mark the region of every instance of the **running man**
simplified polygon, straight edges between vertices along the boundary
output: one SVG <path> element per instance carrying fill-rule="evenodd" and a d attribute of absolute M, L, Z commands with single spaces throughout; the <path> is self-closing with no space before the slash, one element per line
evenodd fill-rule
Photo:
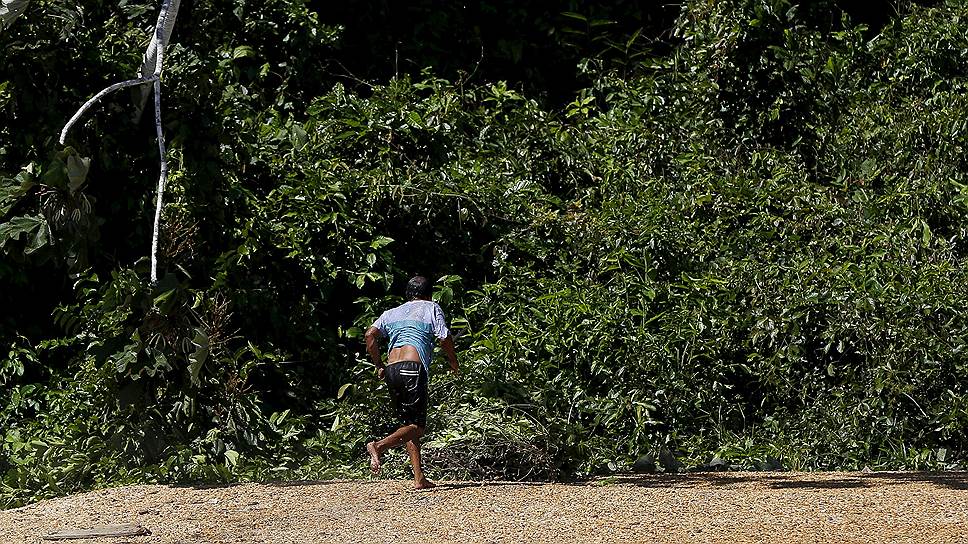
<path fill-rule="evenodd" d="M 453 339 L 448 330 L 442 308 L 431 300 L 432 285 L 425 277 L 417 276 L 410 279 L 406 291 L 408 302 L 384 312 L 365 333 L 367 352 L 377 368 L 378 378 L 386 380 L 400 427 L 382 440 L 369 442 L 366 447 L 371 459 L 370 464 L 373 475 L 380 473 L 382 453 L 391 448 L 406 445 L 414 475 L 414 489 L 427 489 L 436 486 L 423 475 L 420 456 L 420 438 L 425 434 L 428 396 L 428 377 L 435 339 L 439 340 L 453 372 L 459 372 Z M 382 360 L 379 343 L 384 339 L 388 339 L 388 353 L 386 366 Z"/>

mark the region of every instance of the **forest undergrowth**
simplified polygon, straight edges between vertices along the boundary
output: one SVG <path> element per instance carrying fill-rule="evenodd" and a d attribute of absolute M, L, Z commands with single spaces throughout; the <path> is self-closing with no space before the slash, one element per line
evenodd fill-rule
<path fill-rule="evenodd" d="M 171 172 L 163 215 L 159 283 L 149 282 L 149 244 L 159 157 L 152 123 L 125 91 L 100 104 L 61 147 L 55 138 L 73 111 L 101 87 L 136 73 L 157 6 L 129 0 L 91 0 L 72 6 L 52 0 L 33 0 L 20 17 L 0 31 L 0 345 L 0 504 L 8 507 L 94 487 L 145 482 L 216 482 L 363 476 L 365 442 L 388 430 L 387 394 L 364 355 L 362 333 L 382 310 L 401 301 L 402 287 L 412 274 L 428 275 L 455 333 L 463 375 L 453 378 L 434 365 L 427 456 L 431 474 L 456 478 L 562 480 L 635 470 L 760 469 L 955 469 L 964 467 L 968 424 L 968 289 L 968 178 L 968 5 L 957 1 L 899 5 L 899 13 L 877 27 L 858 23 L 831 1 L 794 5 L 784 0 L 690 1 L 659 31 L 622 1 L 607 9 L 586 1 L 548 17 L 539 8 L 519 8 L 575 65 L 574 89 L 540 92 L 549 79 L 528 72 L 532 34 L 490 53 L 464 66 L 435 68 L 441 57 L 410 58 L 388 76 L 357 75 L 344 65 L 352 26 L 332 22 L 305 0 L 186 2 L 166 57 L 164 126 Z M 494 78 L 504 65 L 527 75 L 515 81 Z"/>

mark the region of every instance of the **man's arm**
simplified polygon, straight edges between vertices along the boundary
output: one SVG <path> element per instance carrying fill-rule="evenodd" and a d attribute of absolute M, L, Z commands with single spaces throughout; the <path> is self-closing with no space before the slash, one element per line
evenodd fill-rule
<path fill-rule="evenodd" d="M 454 343 L 452 335 L 448 334 L 447 337 L 441 340 L 441 346 L 453 372 L 458 374 L 459 370 Z"/>
<path fill-rule="evenodd" d="M 380 353 L 380 342 L 383 336 L 380 330 L 375 327 L 370 327 L 365 334 L 366 348 L 371 360 L 377 368 L 377 374 L 380 379 L 382 379 L 384 374 L 385 366 L 382 361 L 382 357 Z"/>
<path fill-rule="evenodd" d="M 438 339 L 451 367 L 451 371 L 455 373 L 459 372 L 453 337 L 446 325 L 446 320 L 442 309 L 438 304 L 434 303 L 434 311 L 432 324 L 434 333 Z"/>

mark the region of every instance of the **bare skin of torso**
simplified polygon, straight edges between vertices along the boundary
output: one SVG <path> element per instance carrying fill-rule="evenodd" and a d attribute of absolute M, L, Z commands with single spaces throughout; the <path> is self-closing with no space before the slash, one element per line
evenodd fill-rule
<path fill-rule="evenodd" d="M 404 345 L 391 350 L 388 356 L 388 365 L 402 361 L 411 361 L 420 362 L 421 360 L 418 351 L 414 346 Z"/>

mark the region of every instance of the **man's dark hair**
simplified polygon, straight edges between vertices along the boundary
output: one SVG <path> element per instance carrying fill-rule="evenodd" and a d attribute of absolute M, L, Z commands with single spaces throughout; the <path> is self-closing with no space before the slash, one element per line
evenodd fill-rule
<path fill-rule="evenodd" d="M 426 278 L 422 276 L 415 276 L 409 280 L 406 290 L 405 296 L 409 301 L 417 298 L 431 298 L 433 284 Z"/>

